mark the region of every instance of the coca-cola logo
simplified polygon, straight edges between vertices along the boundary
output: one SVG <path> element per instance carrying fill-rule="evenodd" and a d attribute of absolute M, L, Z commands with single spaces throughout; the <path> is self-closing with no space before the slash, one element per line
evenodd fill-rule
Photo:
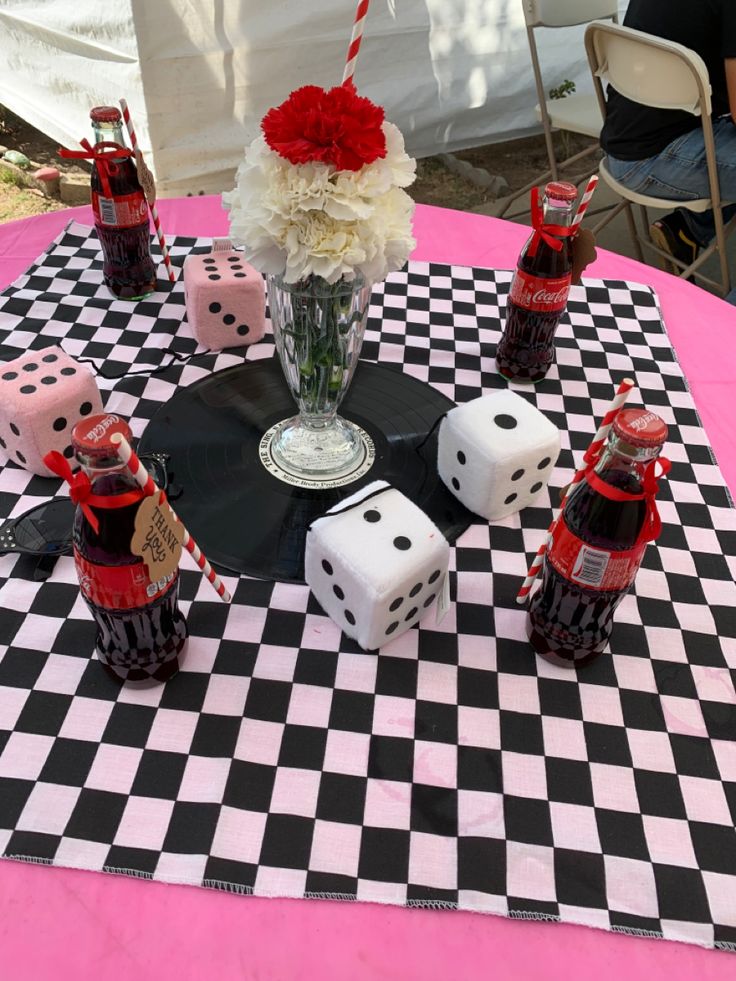
<path fill-rule="evenodd" d="M 102 439 L 109 428 L 120 421 L 120 417 L 114 414 L 110 414 L 103 419 L 95 426 L 85 434 L 85 439 L 89 442 L 95 443 Z"/>
<path fill-rule="evenodd" d="M 650 423 L 654 422 L 658 417 L 654 413 L 648 412 L 637 418 L 631 419 L 629 422 L 629 427 L 638 432 L 648 427 Z"/>
<path fill-rule="evenodd" d="M 533 294 L 532 299 L 533 303 L 555 305 L 564 303 L 568 294 L 568 288 L 564 287 L 555 292 L 542 289 Z"/>

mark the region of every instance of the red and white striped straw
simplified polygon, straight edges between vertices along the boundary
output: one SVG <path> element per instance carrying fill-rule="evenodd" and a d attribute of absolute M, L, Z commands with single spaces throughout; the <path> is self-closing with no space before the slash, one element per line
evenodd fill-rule
<path fill-rule="evenodd" d="M 578 209 L 571 224 L 571 234 L 575 234 L 582 221 L 591 199 L 593 195 L 599 179 L 597 174 L 593 174 L 590 178 L 580 202 Z"/>
<path fill-rule="evenodd" d="M 584 478 L 587 466 L 597 458 L 608 437 L 613 423 L 618 413 L 625 403 L 631 390 L 634 386 L 634 381 L 626 377 L 621 383 L 584 457 L 586 466 L 578 470 L 569 484 L 561 501 L 558 515 L 554 518 L 549 527 L 546 538 L 540 546 L 516 598 L 517 603 L 522 604 L 526 601 L 543 563 L 548 546 L 551 534 L 564 508 L 564 504 L 572 488 Z"/>
<path fill-rule="evenodd" d="M 176 280 L 165 239 L 158 214 L 155 203 L 149 203 L 151 214 L 169 279 L 173 284 Z M 139 151 L 137 137 L 135 133 L 126 100 L 121 99 L 120 104 L 124 120 L 130 140 L 133 152 L 137 155 Z"/>
<path fill-rule="evenodd" d="M 346 57 L 346 62 L 342 81 L 343 85 L 353 80 L 357 58 L 360 47 L 366 19 L 370 0 L 359 0 L 356 11 L 352 34 Z"/>
<path fill-rule="evenodd" d="M 119 433 L 111 435 L 111 440 L 117 447 L 118 455 L 138 484 L 147 496 L 161 494 L 171 507 L 163 491 L 161 491 L 123 435 Z M 232 598 L 219 577 L 214 571 L 191 536 L 183 525 L 183 545 L 190 554 L 207 579 L 224 602 L 230 603 Z M 171 509 L 176 520 L 181 521 L 172 509 Z"/>

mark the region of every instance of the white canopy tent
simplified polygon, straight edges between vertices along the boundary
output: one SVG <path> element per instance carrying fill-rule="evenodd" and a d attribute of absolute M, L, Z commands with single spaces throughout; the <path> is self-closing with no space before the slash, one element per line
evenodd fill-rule
<path fill-rule="evenodd" d="M 70 149 L 89 132 L 89 107 L 128 100 L 139 141 L 163 196 L 220 191 L 230 187 L 245 144 L 256 135 L 262 114 L 302 84 L 334 85 L 340 81 L 355 9 L 355 0 L 322 0 L 318 3 L 295 0 L 6 0 L 0 0 L 0 103 Z M 372 0 L 355 78 L 359 91 L 385 107 L 387 116 L 403 130 L 409 151 L 419 157 L 528 135 L 539 129 L 533 110 L 536 101 L 521 0 Z M 544 77 L 551 88 L 570 78 L 580 91 L 591 88 L 580 29 L 539 32 L 538 39 Z"/>

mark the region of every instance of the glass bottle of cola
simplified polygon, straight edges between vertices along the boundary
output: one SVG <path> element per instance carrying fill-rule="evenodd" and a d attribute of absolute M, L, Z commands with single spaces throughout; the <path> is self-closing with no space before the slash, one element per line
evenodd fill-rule
<path fill-rule="evenodd" d="M 532 215 L 534 230 L 521 253 L 511 285 L 503 334 L 497 348 L 496 363 L 499 373 L 510 380 L 536 382 L 544 378 L 554 359 L 554 336 L 567 303 L 572 271 L 572 241 L 569 232 L 577 190 L 573 184 L 552 181 L 545 186 L 542 208 L 538 209 L 535 195 L 532 200 Z"/>
<path fill-rule="evenodd" d="M 667 473 L 670 461 L 658 458 L 667 434 L 667 426 L 657 415 L 644 409 L 622 409 L 615 418 L 609 439 L 596 465 L 568 493 L 561 516 L 552 530 L 544 561 L 541 587 L 532 599 L 527 622 L 527 635 L 536 652 L 551 662 L 570 667 L 584 666 L 605 651 L 612 630 L 614 612 L 633 583 L 648 543 L 659 535 L 660 522 L 656 506 L 657 477 Z"/>
<path fill-rule="evenodd" d="M 95 218 L 95 225 L 103 253 L 103 274 L 105 283 L 114 295 L 121 299 L 138 300 L 150 295 L 156 289 L 156 270 L 150 251 L 150 235 L 147 204 L 132 158 L 116 156 L 114 146 L 106 147 L 105 160 L 95 163 L 91 180 L 92 202 Z M 121 113 L 116 107 L 102 106 L 93 108 L 90 113 L 96 144 L 111 143 L 125 148 Z"/>
<path fill-rule="evenodd" d="M 91 484 L 91 495 L 76 510 L 73 536 L 75 561 L 82 595 L 97 625 L 96 649 L 99 659 L 109 672 L 121 681 L 154 683 L 172 678 L 179 670 L 179 660 L 188 636 L 187 624 L 178 606 L 178 572 L 153 582 L 142 558 L 131 551 L 136 515 L 144 494 L 118 456 L 110 437 L 119 432 L 130 442 L 132 433 L 124 420 L 112 413 L 92 416 L 77 423 L 72 432 L 72 443 L 76 456 Z M 87 516 L 90 512 L 99 526 L 95 529 Z"/>

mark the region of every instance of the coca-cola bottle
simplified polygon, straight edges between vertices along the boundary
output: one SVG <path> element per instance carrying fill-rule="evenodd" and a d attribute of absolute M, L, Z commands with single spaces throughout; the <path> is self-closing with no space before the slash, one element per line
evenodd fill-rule
<path fill-rule="evenodd" d="M 572 241 L 569 232 L 577 190 L 574 185 L 561 181 L 546 184 L 542 207 L 538 207 L 536 195 L 532 197 L 532 217 L 534 230 L 520 255 L 509 293 L 504 331 L 496 351 L 496 364 L 499 372 L 509 380 L 537 382 L 544 378 L 554 359 L 554 335 L 566 306 L 571 282 L 572 262 Z"/>
<path fill-rule="evenodd" d="M 164 681 L 176 674 L 188 633 L 186 622 L 178 607 L 178 572 L 153 582 L 142 558 L 131 551 L 136 516 L 143 497 L 142 491 L 119 458 L 110 437 L 119 432 L 130 442 L 131 433 L 127 423 L 115 414 L 102 414 L 80 421 L 72 430 L 72 443 L 76 456 L 91 484 L 91 495 L 80 500 L 75 516 L 73 537 L 75 561 L 82 594 L 97 625 L 96 649 L 100 662 L 118 679 L 134 682 Z M 90 514 L 97 524 L 96 530 L 90 520 Z"/>
<path fill-rule="evenodd" d="M 669 461 L 657 459 L 667 435 L 667 425 L 656 415 L 644 409 L 622 409 L 615 420 L 608 441 L 595 467 L 569 491 L 561 516 L 552 531 L 544 562 L 541 587 L 531 601 L 526 630 L 535 652 L 555 663 L 569 667 L 584 666 L 601 654 L 609 642 L 615 610 L 633 583 L 648 543 L 657 537 L 661 526 L 656 506 L 657 477 L 669 471 Z"/>
<path fill-rule="evenodd" d="M 91 179 L 92 202 L 95 218 L 95 225 L 103 253 L 103 274 L 105 283 L 117 298 L 134 300 L 141 299 L 151 294 L 156 289 L 156 269 L 150 253 L 150 236 L 147 201 L 139 182 L 136 168 L 130 156 L 116 156 L 114 146 L 105 148 L 104 160 L 96 160 Z M 121 112 L 115 107 L 102 106 L 93 108 L 90 113 L 96 144 L 111 143 L 124 148 Z"/>

